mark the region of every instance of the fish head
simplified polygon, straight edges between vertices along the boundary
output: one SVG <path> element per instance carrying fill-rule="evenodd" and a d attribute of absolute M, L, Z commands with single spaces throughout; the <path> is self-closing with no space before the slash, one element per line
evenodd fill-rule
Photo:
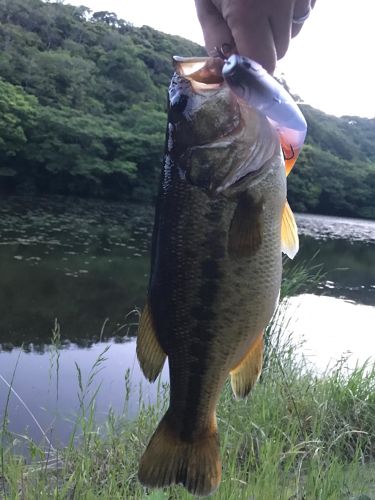
<path fill-rule="evenodd" d="M 220 58 L 182 58 L 175 56 L 174 61 L 176 71 L 172 78 L 169 90 L 169 122 L 174 126 L 174 140 L 182 147 L 189 147 L 203 145 L 216 140 L 220 137 L 227 135 L 238 126 L 240 118 L 239 109 L 235 95 L 229 91 L 228 86 L 224 84 L 224 80 L 221 74 L 223 62 Z"/>
<path fill-rule="evenodd" d="M 205 190 L 211 197 L 222 193 L 229 196 L 248 188 L 249 184 L 258 183 L 271 168 L 283 168 L 283 162 L 278 135 L 265 117 L 242 101 L 230 88 L 224 80 L 222 75 L 223 61 L 219 58 L 183 58 L 175 57 L 175 73 L 172 78 L 169 91 L 168 133 L 167 152 L 174 159 L 174 164 L 178 165 L 180 176 L 193 185 Z"/>

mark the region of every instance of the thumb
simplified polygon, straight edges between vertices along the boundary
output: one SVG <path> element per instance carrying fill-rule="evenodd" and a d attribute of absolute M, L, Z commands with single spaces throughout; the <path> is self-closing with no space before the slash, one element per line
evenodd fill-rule
<path fill-rule="evenodd" d="M 233 52 L 235 52 L 235 46 L 231 32 L 220 13 L 210 0 L 195 0 L 197 15 L 202 28 L 206 49 L 209 55 L 214 55 L 216 52 L 215 48 L 220 49 L 224 44 L 228 44 L 231 47 Z"/>

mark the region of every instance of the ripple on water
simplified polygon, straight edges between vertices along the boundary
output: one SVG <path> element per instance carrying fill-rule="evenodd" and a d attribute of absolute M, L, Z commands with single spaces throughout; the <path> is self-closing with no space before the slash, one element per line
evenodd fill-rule
<path fill-rule="evenodd" d="M 299 232 L 304 235 L 313 237 L 316 239 L 344 239 L 352 241 L 364 241 L 370 243 L 375 243 L 375 222 L 368 220 L 315 215 L 303 214 L 297 214 L 296 216 Z"/>

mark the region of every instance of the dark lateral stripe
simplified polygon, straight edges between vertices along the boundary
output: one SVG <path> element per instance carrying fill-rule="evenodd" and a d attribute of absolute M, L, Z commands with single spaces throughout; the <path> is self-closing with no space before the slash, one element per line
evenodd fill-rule
<path fill-rule="evenodd" d="M 207 218 L 213 226 L 207 234 L 205 244 L 206 255 L 200 266 L 201 282 L 197 295 L 199 302 L 191 308 L 191 316 L 196 320 L 196 327 L 190 331 L 189 370 L 189 377 L 187 382 L 188 408 L 183 417 L 183 434 L 180 438 L 189 440 L 196 429 L 196 425 L 204 380 L 204 376 L 207 371 L 209 359 L 209 353 L 214 333 L 210 327 L 217 314 L 215 309 L 216 299 L 222 275 L 220 268 L 220 261 L 225 255 L 225 246 L 226 242 L 225 231 L 217 231 L 222 225 L 224 200 L 210 202 Z"/>

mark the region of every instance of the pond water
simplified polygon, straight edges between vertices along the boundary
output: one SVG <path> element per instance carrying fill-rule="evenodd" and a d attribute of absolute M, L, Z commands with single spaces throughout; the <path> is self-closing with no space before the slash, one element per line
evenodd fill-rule
<path fill-rule="evenodd" d="M 101 354 L 105 357 L 93 384 L 86 388 L 85 399 L 86 403 L 101 383 L 96 404 L 98 422 L 105 419 L 110 408 L 131 418 L 136 415 L 141 401 L 155 401 L 157 388 L 142 377 L 135 355 L 134 337 L 138 318 L 137 308 L 142 308 L 148 281 L 150 239 L 154 211 L 124 204 L 61 198 L 57 199 L 13 198 L 0 201 L 0 421 L 7 407 L 10 431 L 20 434 L 26 433 L 38 441 L 42 438 L 42 429 L 54 442 L 66 443 L 72 430 L 79 407 L 77 365 L 81 372 L 84 387 L 90 378 L 90 371 Z M 370 221 L 301 215 L 297 218 L 301 239 L 301 249 L 296 259 L 296 263 L 308 260 L 322 264 L 326 275 L 317 287 L 289 300 L 289 328 L 296 340 L 306 339 L 300 351 L 320 372 L 346 353 L 353 353 L 348 364 L 363 362 L 375 353 L 375 223 Z M 56 349 L 51 341 L 56 317 L 60 326 L 60 349 Z M 12 379 L 13 392 L 7 405 L 8 387 Z M 167 380 L 167 370 L 165 366 L 162 379 Z"/>

